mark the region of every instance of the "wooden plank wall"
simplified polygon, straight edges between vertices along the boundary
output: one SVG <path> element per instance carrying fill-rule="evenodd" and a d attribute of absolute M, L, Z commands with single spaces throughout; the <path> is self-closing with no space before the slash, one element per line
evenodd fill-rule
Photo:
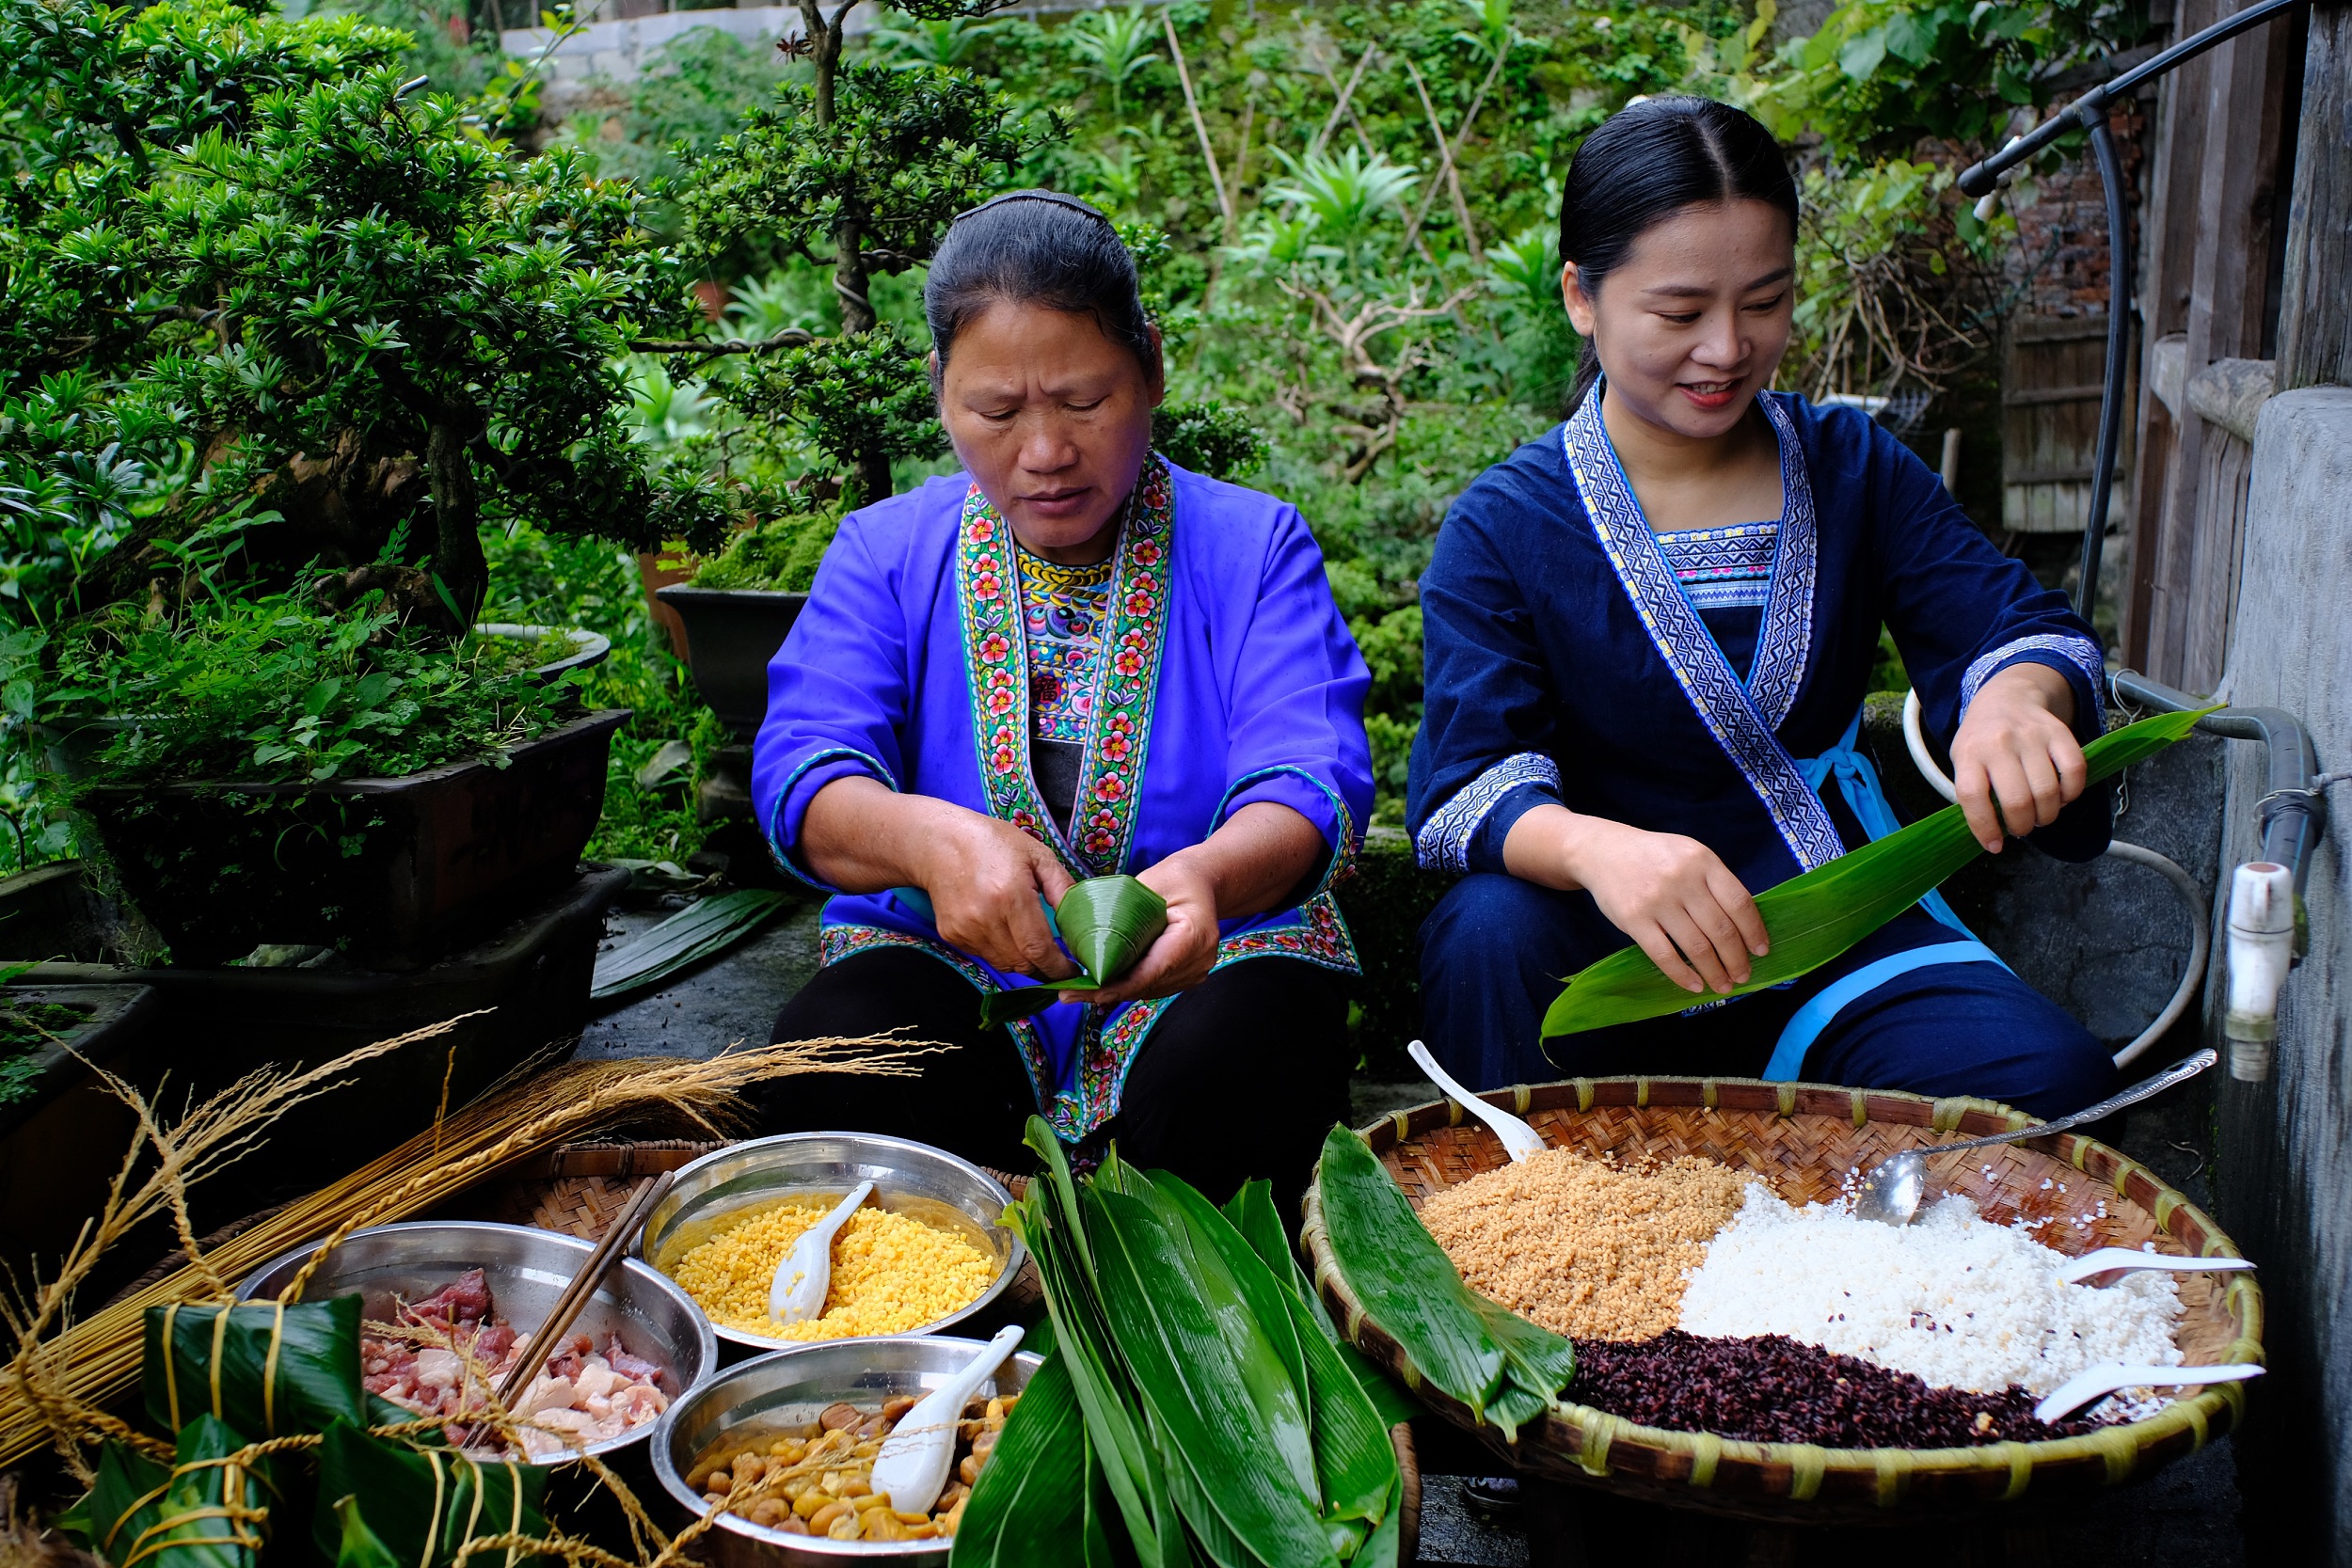
<path fill-rule="evenodd" d="M 2160 94 L 2140 289 L 2144 355 L 2132 517 L 2134 578 L 2123 639 L 2124 662 L 2188 690 L 2212 690 L 2226 666 L 2242 532 L 2244 458 L 2206 449 L 2225 436 L 2183 403 L 2169 409 L 2156 396 L 2150 375 L 2159 339 L 2180 336 L 2186 377 L 2218 359 L 2269 357 L 2268 325 L 2275 317 L 2274 226 L 2285 218 L 2281 175 L 2292 145 L 2302 71 L 2301 24 L 2281 23 L 2256 29 L 2174 73 Z M 2233 0 L 2179 0 L 2173 36 L 2183 37 L 2240 8 Z M 2236 490 L 2217 483 L 2225 469 Z"/>
<path fill-rule="evenodd" d="M 2325 0 L 2311 9 L 2300 109 L 2300 147 L 2326 151 L 2297 159 L 2283 267 L 2278 387 L 2281 390 L 2322 385 L 2352 385 L 2352 224 L 2345 217 L 2352 210 L 2352 7 L 2340 0 Z"/>
<path fill-rule="evenodd" d="M 2094 467 L 2103 391 L 2106 319 L 2103 316 L 2017 320 L 2005 334 L 2003 387 L 2003 529 L 2014 533 L 2058 532 L 2080 534 L 2086 519 Z M 2128 486 L 2133 433 L 2127 426 L 2116 472 Z M 2126 515 L 2122 485 L 2110 493 L 2109 528 Z"/>

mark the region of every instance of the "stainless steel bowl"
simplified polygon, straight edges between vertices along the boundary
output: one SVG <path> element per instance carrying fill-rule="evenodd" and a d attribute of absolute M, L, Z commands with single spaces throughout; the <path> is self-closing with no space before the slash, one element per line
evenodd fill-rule
<path fill-rule="evenodd" d="M 497 1314 L 526 1333 L 540 1324 L 593 1246 L 585 1241 L 545 1229 L 484 1222 L 411 1222 L 358 1230 L 334 1248 L 305 1288 L 310 1300 L 358 1292 L 368 1320 L 389 1321 L 394 1296 L 413 1301 L 443 1287 L 469 1268 L 483 1268 Z M 574 1330 L 601 1341 L 616 1333 L 625 1350 L 665 1370 L 663 1391 L 675 1403 L 717 1370 L 719 1346 L 706 1317 L 672 1281 L 640 1261 L 625 1259 L 580 1312 Z M 311 1257 L 313 1246 L 285 1253 L 246 1278 L 239 1288 L 240 1299 L 274 1298 Z M 602 1456 L 645 1441 L 656 1428 L 650 1423 L 586 1451 Z"/>
<path fill-rule="evenodd" d="M 997 1261 L 997 1272 L 988 1288 L 967 1307 L 911 1332 L 938 1333 L 982 1313 L 1006 1291 L 1025 1260 L 1025 1248 L 1000 1220 L 1010 1193 L 980 1168 L 945 1151 L 912 1141 L 876 1135 L 828 1132 L 787 1134 L 739 1143 L 703 1157 L 679 1169 L 668 1195 L 656 1206 L 638 1242 L 638 1254 L 667 1274 L 683 1252 L 707 1239 L 729 1218 L 749 1208 L 787 1200 L 829 1209 L 864 1180 L 876 1183 L 871 1202 L 940 1228 L 961 1233 Z M 721 1339 L 755 1351 L 792 1348 L 805 1343 L 717 1325 Z"/>
<path fill-rule="evenodd" d="M 907 1336 L 818 1342 L 756 1357 L 727 1370 L 671 1407 L 656 1427 L 650 1456 L 660 1483 L 686 1518 L 698 1517 L 707 1505 L 685 1480 L 698 1459 L 730 1440 L 806 1425 L 827 1405 L 840 1401 L 877 1406 L 893 1396 L 919 1396 L 944 1384 L 986 1346 L 979 1340 L 942 1336 Z M 877 1559 L 934 1568 L 948 1562 L 950 1541 L 896 1543 L 842 1541 L 783 1533 L 723 1513 L 711 1531 L 693 1545 L 694 1555 L 717 1568 L 838 1568 L 842 1559 Z M 1017 1352 L 981 1390 L 982 1397 L 1021 1389 L 1042 1363 L 1039 1355 Z"/>

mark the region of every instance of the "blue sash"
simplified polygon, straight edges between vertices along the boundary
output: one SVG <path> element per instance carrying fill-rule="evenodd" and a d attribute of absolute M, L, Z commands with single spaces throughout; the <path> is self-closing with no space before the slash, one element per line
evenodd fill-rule
<path fill-rule="evenodd" d="M 1800 1078 L 1805 1054 L 1823 1029 L 1852 1001 L 1902 974 L 1935 964 L 1982 962 L 2009 967 L 1967 929 L 1938 891 L 1931 890 L 1918 902 L 1928 914 L 1958 934 L 1959 941 L 1912 949 L 1871 962 L 1832 983 L 1802 1006 L 1788 1022 L 1761 1076 L 1770 1082 Z M 1832 776 L 1851 812 L 1874 842 L 1899 830 L 1871 761 L 1855 748 L 1862 713 L 1858 710 L 1839 742 L 1816 757 L 1798 763 L 1806 784 L 1818 792 Z"/>

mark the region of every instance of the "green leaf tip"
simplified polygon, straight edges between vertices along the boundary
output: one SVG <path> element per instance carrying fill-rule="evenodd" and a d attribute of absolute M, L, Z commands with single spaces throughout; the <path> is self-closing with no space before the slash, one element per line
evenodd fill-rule
<path fill-rule="evenodd" d="M 1733 997 L 1784 984 L 1828 963 L 1906 910 L 1982 852 L 1956 804 L 1756 895 L 1756 905 L 1772 938 L 1770 954 L 1753 963 L 1750 980 L 1732 990 Z M 1639 947 L 1629 945 L 1579 972 L 1547 1010 L 1542 1034 L 1547 1039 L 1682 1011 L 1715 996 L 1689 992 L 1665 976 Z M 2097 737 L 2084 749 L 2089 784 L 2103 781 L 2185 737 L 2211 709 L 2156 715 Z"/>

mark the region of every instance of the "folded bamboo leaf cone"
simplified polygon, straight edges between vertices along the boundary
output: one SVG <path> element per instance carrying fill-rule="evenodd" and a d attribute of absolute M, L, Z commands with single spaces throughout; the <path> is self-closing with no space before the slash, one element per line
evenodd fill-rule
<path fill-rule="evenodd" d="M 1105 985 L 1138 960 L 1168 926 L 1168 902 L 1133 876 L 1120 875 L 1083 879 L 1070 887 L 1055 911 L 1061 940 L 1090 978 Z"/>

